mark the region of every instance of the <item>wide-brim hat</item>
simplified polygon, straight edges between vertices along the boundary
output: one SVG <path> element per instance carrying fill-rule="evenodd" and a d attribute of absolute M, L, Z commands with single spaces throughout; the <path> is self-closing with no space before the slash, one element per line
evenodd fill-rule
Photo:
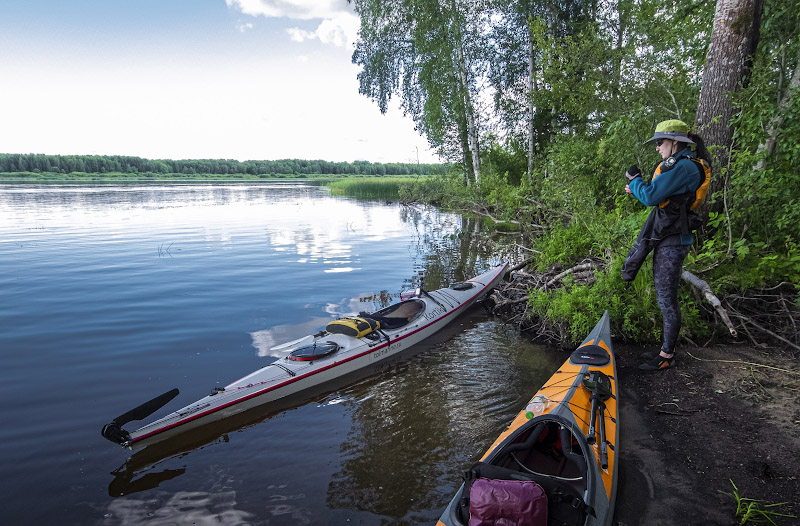
<path fill-rule="evenodd" d="M 692 144 L 696 144 L 693 140 L 688 137 L 689 127 L 685 122 L 675 119 L 660 122 L 656 127 L 654 135 L 645 142 L 650 142 L 659 139 L 665 139 Z"/>

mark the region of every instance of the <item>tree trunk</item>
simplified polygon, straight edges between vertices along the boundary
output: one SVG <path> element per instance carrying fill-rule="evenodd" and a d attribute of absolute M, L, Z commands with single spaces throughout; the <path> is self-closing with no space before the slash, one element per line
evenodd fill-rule
<path fill-rule="evenodd" d="M 620 85 L 624 51 L 624 37 L 628 28 L 629 8 L 623 0 L 618 0 L 617 5 L 617 24 L 616 39 L 614 51 L 612 76 L 613 80 L 612 87 L 613 101 L 618 102 L 620 97 Z"/>
<path fill-rule="evenodd" d="M 715 175 L 712 179 L 710 186 L 711 193 L 721 190 L 726 181 L 726 177 L 720 177 L 722 168 L 727 166 L 733 135 L 733 130 L 730 123 L 733 111 L 729 93 L 739 91 L 750 68 L 752 55 L 758 43 L 761 13 L 763 8 L 763 0 L 718 0 L 716 10 L 709 49 L 707 54 L 695 123 L 696 130 L 703 138 L 712 155 Z M 721 201 L 712 205 L 714 211 L 720 211 L 722 206 Z"/>
<path fill-rule="evenodd" d="M 467 188 L 474 179 L 472 172 L 472 164 L 467 135 L 467 127 L 463 117 L 457 115 L 458 135 L 461 147 L 463 168 L 463 186 Z"/>
<path fill-rule="evenodd" d="M 459 33 L 459 38 L 456 44 L 457 62 L 457 67 L 461 86 L 461 90 L 469 149 L 471 153 L 473 172 L 476 184 L 480 186 L 480 161 L 478 141 L 478 131 L 474 115 L 474 111 L 470 94 L 466 61 L 463 52 L 463 46 Z"/>
<path fill-rule="evenodd" d="M 528 181 L 532 187 L 533 179 L 533 171 L 535 144 L 535 108 L 532 95 L 536 91 L 535 70 L 535 53 L 533 39 L 530 27 L 527 32 L 529 37 L 528 42 L 528 85 L 529 93 L 527 98 L 528 114 L 528 156 L 527 173 Z"/>

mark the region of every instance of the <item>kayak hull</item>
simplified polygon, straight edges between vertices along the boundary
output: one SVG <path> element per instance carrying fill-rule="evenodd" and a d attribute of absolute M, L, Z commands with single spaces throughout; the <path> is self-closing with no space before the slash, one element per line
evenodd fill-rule
<path fill-rule="evenodd" d="M 131 449 L 137 449 L 258 407 L 280 401 L 284 403 L 301 393 L 342 381 L 348 377 L 377 372 L 390 360 L 399 356 L 404 351 L 437 333 L 474 303 L 484 298 L 504 276 L 507 265 L 501 265 L 456 286 L 422 293 L 403 303 L 416 302 L 421 310 L 413 320 L 397 328 L 380 329 L 363 337 L 356 337 L 325 332 L 303 338 L 291 345 L 278 346 L 288 355 L 222 388 L 217 387 L 208 396 L 130 432 L 121 445 Z M 312 359 L 306 356 L 292 359 L 292 351 L 302 348 L 306 350 L 318 346 L 335 346 L 337 350 L 327 355 Z"/>
<path fill-rule="evenodd" d="M 470 485 L 475 477 L 494 479 L 535 481 L 542 486 L 549 499 L 547 505 L 551 518 L 570 524 L 606 526 L 612 524 L 617 485 L 619 429 L 616 367 L 610 336 L 609 320 L 607 311 L 591 333 L 542 387 L 465 476 L 465 482 L 443 512 L 437 526 L 459 526 L 468 524 L 470 513 L 470 498 L 485 498 L 470 492 Z M 545 445 L 552 448 L 544 456 Z M 606 378 L 599 382 L 591 382 L 601 378 L 601 373 Z"/>

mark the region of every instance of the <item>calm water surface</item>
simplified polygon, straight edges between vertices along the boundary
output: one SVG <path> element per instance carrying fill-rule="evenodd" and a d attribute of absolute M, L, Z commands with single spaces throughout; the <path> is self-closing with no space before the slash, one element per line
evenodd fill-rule
<path fill-rule="evenodd" d="M 332 197 L 325 188 L 301 183 L 273 184 L 105 186 L 0 186 L 0 355 L 2 359 L 0 450 L 4 493 L 1 517 L 5 524 L 114 525 L 232 524 L 433 524 L 460 483 L 460 472 L 482 453 L 564 357 L 521 340 L 513 330 L 475 307 L 408 359 L 384 373 L 283 408 L 273 408 L 169 444 L 132 453 L 101 438 L 101 425 L 142 402 L 175 386 L 182 394 L 165 409 L 173 410 L 274 360 L 270 347 L 318 330 L 332 318 L 381 307 L 415 285 L 422 270 L 428 289 L 464 279 L 499 262 L 476 249 L 463 218 L 431 209 Z"/>

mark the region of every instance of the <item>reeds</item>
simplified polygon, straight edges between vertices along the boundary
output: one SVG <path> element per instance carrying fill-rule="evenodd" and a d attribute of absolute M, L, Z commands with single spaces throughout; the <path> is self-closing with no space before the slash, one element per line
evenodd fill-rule
<path fill-rule="evenodd" d="M 417 177 L 365 177 L 363 178 L 347 178 L 331 182 L 327 184 L 331 191 L 331 195 L 338 195 L 349 196 L 361 199 L 381 199 L 393 201 L 399 199 L 399 190 L 402 184 L 413 184 L 417 179 Z"/>

